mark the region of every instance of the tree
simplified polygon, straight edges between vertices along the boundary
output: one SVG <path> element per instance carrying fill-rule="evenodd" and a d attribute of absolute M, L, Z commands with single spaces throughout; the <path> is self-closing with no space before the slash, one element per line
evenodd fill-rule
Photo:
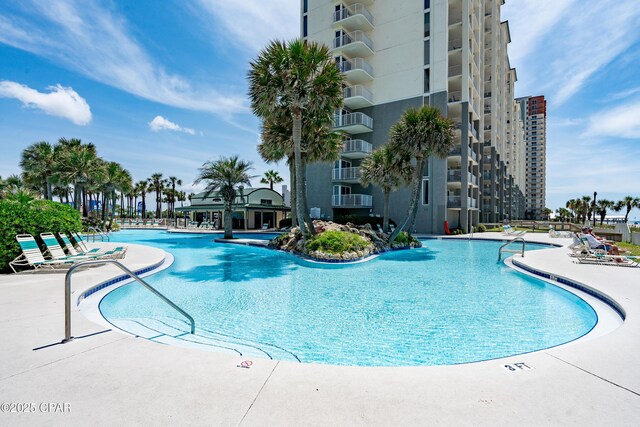
<path fill-rule="evenodd" d="M 195 184 L 205 181 L 207 185 L 203 197 L 207 197 L 212 193 L 216 192 L 224 201 L 224 239 L 233 239 L 232 223 L 233 207 L 237 197 L 237 188 L 241 185 L 250 185 L 250 180 L 249 171 L 253 169 L 251 162 L 243 161 L 237 155 L 230 157 L 221 157 L 216 161 L 207 161 L 199 170 L 200 172 L 194 183 Z"/>
<path fill-rule="evenodd" d="M 103 177 L 103 192 L 110 197 L 110 209 L 109 214 L 110 220 L 108 229 L 111 229 L 114 220 L 116 201 L 116 191 L 123 191 L 123 189 L 131 185 L 131 176 L 127 170 L 123 169 L 119 163 L 115 162 L 109 162 L 105 165 Z M 106 209 L 106 199 L 103 203 L 103 210 Z"/>
<path fill-rule="evenodd" d="M 137 183 L 136 186 L 137 193 L 141 196 L 141 216 L 144 220 L 145 217 L 146 211 L 146 195 L 149 190 L 148 182 L 146 180 L 142 180 Z M 137 204 L 135 208 L 136 210 L 137 208 Z"/>
<path fill-rule="evenodd" d="M 365 158 L 361 164 L 361 176 L 360 180 L 363 186 L 375 185 L 381 188 L 383 192 L 383 230 L 385 233 L 389 231 L 389 200 L 391 192 L 401 185 L 405 185 L 410 182 L 413 171 L 409 156 L 407 152 L 396 152 L 387 144 L 376 149 L 369 155 Z"/>
<path fill-rule="evenodd" d="M 640 208 L 640 198 L 635 198 L 631 196 L 625 196 L 624 198 L 616 203 L 613 208 L 617 212 L 618 212 L 626 208 L 624 220 L 626 224 L 628 221 L 628 217 L 630 213 L 633 208 Z"/>
<path fill-rule="evenodd" d="M 420 196 L 420 192 L 426 160 L 430 155 L 445 159 L 455 143 L 454 134 L 454 122 L 442 116 L 437 108 L 429 106 L 424 106 L 419 109 L 409 108 L 398 121 L 390 129 L 390 143 L 392 150 L 409 154 L 415 162 L 415 167 L 413 172 L 410 202 L 405 220 L 394 231 L 390 237 L 392 243 L 402 230 L 411 233 L 414 228 Z"/>
<path fill-rule="evenodd" d="M 556 211 L 556 216 L 560 221 L 564 222 L 571 218 L 571 213 L 568 209 L 564 208 L 558 208 Z"/>
<path fill-rule="evenodd" d="M 600 216 L 600 224 L 602 225 L 607 214 L 608 209 L 612 209 L 614 207 L 615 203 L 606 199 L 601 199 L 599 200 L 598 200 L 595 208 L 595 212 Z"/>
<path fill-rule="evenodd" d="M 333 112 L 342 106 L 342 96 L 343 78 L 327 46 L 313 42 L 297 39 L 288 43 L 273 41 L 259 54 L 257 59 L 250 63 L 249 79 L 251 107 L 255 115 L 264 121 L 288 125 L 292 130 L 293 154 L 293 162 L 295 177 L 296 213 L 300 229 L 303 233 L 315 234 L 315 230 L 312 223 L 305 224 L 304 211 L 306 196 L 304 190 L 301 141 L 303 120 L 305 116 L 331 124 Z"/>
<path fill-rule="evenodd" d="M 545 207 L 542 212 L 543 214 L 546 218 L 548 220 L 550 219 L 550 215 L 554 212 L 550 209 L 551 208 Z"/>
<path fill-rule="evenodd" d="M 74 188 L 74 207 L 80 212 L 83 205 L 86 211 L 86 203 L 82 203 L 86 192 L 85 189 L 90 173 L 100 166 L 100 160 L 97 155 L 96 148 L 92 143 L 84 144 L 78 139 L 69 139 L 61 138 L 55 148 L 54 152 L 58 162 L 55 173 L 56 179 L 62 182 L 68 182 L 73 184 Z"/>
<path fill-rule="evenodd" d="M 178 194 L 176 190 L 176 186 L 182 186 L 182 180 L 174 176 L 170 176 L 168 180 L 171 184 L 171 197 L 168 197 L 169 209 L 170 217 L 175 217 L 175 201 Z"/>
<path fill-rule="evenodd" d="M 150 191 L 154 191 L 156 195 L 156 212 L 155 217 L 160 219 L 162 212 L 162 193 L 166 185 L 166 181 L 162 177 L 162 173 L 154 173 L 148 180 Z"/>
<path fill-rule="evenodd" d="M 54 147 L 48 142 L 43 141 L 31 145 L 22 151 L 20 165 L 23 170 L 23 180 L 43 195 L 46 200 L 53 200 L 52 187 L 52 180 L 56 163 L 54 152 Z"/>
<path fill-rule="evenodd" d="M 269 170 L 264 173 L 264 177 L 262 178 L 260 182 L 264 184 L 268 184 L 270 185 L 270 189 L 273 190 L 274 183 L 280 183 L 284 181 L 284 179 L 280 176 L 278 172 L 274 170 Z"/>

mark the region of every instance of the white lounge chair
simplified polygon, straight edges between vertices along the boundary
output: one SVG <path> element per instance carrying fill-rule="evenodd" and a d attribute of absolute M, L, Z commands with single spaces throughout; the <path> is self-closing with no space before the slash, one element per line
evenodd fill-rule
<path fill-rule="evenodd" d="M 511 225 L 503 225 L 503 233 L 504 235 L 515 236 L 521 236 L 527 233 L 527 231 L 526 230 L 520 231 L 518 231 L 512 228 Z"/>
<path fill-rule="evenodd" d="M 28 234 L 23 234 L 15 236 L 22 250 L 22 254 L 9 263 L 10 268 L 12 269 L 14 273 L 17 272 L 16 267 L 32 267 L 35 271 L 41 268 L 58 269 L 67 269 L 74 265 L 78 260 L 51 260 L 45 259 L 34 238 Z"/>

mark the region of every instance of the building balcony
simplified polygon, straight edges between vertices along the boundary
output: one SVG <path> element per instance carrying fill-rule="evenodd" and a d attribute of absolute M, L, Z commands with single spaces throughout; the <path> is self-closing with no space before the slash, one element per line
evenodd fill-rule
<path fill-rule="evenodd" d="M 478 184 L 478 178 L 474 175 L 472 173 L 468 173 L 468 181 L 470 185 L 477 186 Z"/>
<path fill-rule="evenodd" d="M 448 102 L 451 103 L 460 102 L 461 100 L 461 96 L 462 92 L 460 91 L 454 91 L 448 93 Z"/>
<path fill-rule="evenodd" d="M 361 159 L 367 156 L 372 150 L 372 144 L 366 141 L 360 139 L 346 140 L 341 155 L 342 157 L 350 159 Z"/>
<path fill-rule="evenodd" d="M 343 88 L 344 105 L 349 108 L 353 109 L 357 109 L 372 106 L 373 104 L 372 96 L 371 92 L 362 85 L 356 85 L 352 86 L 348 86 Z"/>
<path fill-rule="evenodd" d="M 453 51 L 460 50 L 462 47 L 462 40 L 460 39 L 456 40 L 453 40 L 449 41 L 448 46 L 448 51 Z"/>
<path fill-rule="evenodd" d="M 471 197 L 468 197 L 468 200 L 467 207 L 473 209 L 477 209 L 478 205 L 478 204 L 477 200 Z"/>
<path fill-rule="evenodd" d="M 461 147 L 459 144 L 458 146 L 450 150 L 449 154 L 447 155 L 450 157 L 461 157 Z"/>
<path fill-rule="evenodd" d="M 351 83 L 356 84 L 373 80 L 374 73 L 371 65 L 362 58 L 354 58 L 341 62 L 339 65 L 340 70 L 344 73 L 345 78 Z"/>
<path fill-rule="evenodd" d="M 373 54 L 373 44 L 363 31 L 357 30 L 343 35 L 334 39 L 333 46 L 334 49 L 333 54 L 345 54 L 350 57 L 365 57 Z"/>
<path fill-rule="evenodd" d="M 361 176 L 361 167 L 350 167 L 346 168 L 333 168 L 333 181 L 348 182 L 354 183 L 358 182 Z"/>
<path fill-rule="evenodd" d="M 448 77 L 450 78 L 454 77 L 458 77 L 462 75 L 462 67 L 461 65 L 458 65 L 454 66 L 450 66 L 448 69 Z"/>
<path fill-rule="evenodd" d="M 332 207 L 355 208 L 372 208 L 372 196 L 363 194 L 346 194 L 344 195 L 333 195 L 332 200 Z"/>
<path fill-rule="evenodd" d="M 459 195 L 455 195 L 451 196 L 447 196 L 447 208 L 453 209 L 457 209 L 461 208 L 461 196 Z"/>
<path fill-rule="evenodd" d="M 356 30 L 370 31 L 374 29 L 373 22 L 373 18 L 369 10 L 361 3 L 356 3 L 334 12 L 333 18 L 334 26 L 341 26 L 346 29 L 351 31 Z"/>
<path fill-rule="evenodd" d="M 461 170 L 459 169 L 449 169 L 447 173 L 447 182 L 450 183 L 457 183 L 461 182 L 461 176 L 462 178 Z"/>
<path fill-rule="evenodd" d="M 334 118 L 334 128 L 353 134 L 371 132 L 373 129 L 373 119 L 367 115 L 361 112 L 357 112 L 355 113 L 351 113 L 336 115 Z"/>

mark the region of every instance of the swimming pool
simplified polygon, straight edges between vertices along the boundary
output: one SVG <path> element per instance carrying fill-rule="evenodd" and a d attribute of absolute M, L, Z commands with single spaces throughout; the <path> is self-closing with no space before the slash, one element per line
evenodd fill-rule
<path fill-rule="evenodd" d="M 501 241 L 425 240 L 423 248 L 387 253 L 369 262 L 347 265 L 314 265 L 289 254 L 256 247 L 215 243 L 213 235 L 186 235 L 146 230 L 120 232 L 113 235 L 113 241 L 138 243 L 161 248 L 173 254 L 176 260 L 170 268 L 146 279 L 196 319 L 196 336 L 187 334 L 189 326 L 178 314 L 136 283 L 125 285 L 107 294 L 99 304 L 102 315 L 115 326 L 159 342 L 176 342 L 230 353 L 304 362 L 340 365 L 382 366 L 439 365 L 473 362 L 529 352 L 562 344 L 588 333 L 598 321 L 592 307 L 575 295 L 551 284 L 519 273 L 495 261 Z M 527 244 L 528 251 L 544 247 Z"/>

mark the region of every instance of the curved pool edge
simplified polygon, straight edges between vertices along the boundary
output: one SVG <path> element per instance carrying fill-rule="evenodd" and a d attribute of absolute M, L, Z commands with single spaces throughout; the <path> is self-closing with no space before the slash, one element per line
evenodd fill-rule
<path fill-rule="evenodd" d="M 131 283 L 134 280 L 124 280 L 120 282 L 115 278 L 91 287 L 82 293 L 82 298 L 78 298 L 78 304 L 86 297 L 96 294 L 91 307 L 83 307 L 83 313 L 94 322 L 111 327 L 124 334 L 139 337 L 152 342 L 139 332 L 124 329 L 115 325 L 102 315 L 100 308 L 100 303 L 108 294 L 124 285 Z M 549 279 L 545 280 L 544 276 L 538 275 L 524 268 L 520 268 L 518 264 L 512 265 L 513 256 L 504 259 L 505 264 L 522 274 L 534 277 L 573 294 L 580 299 L 584 300 L 583 296 L 577 293 L 581 291 L 580 286 L 590 289 L 592 292 L 582 291 L 604 302 L 608 309 L 614 311 L 624 320 L 624 309 L 609 296 L 585 285 L 581 284 L 577 286 L 559 286 L 560 281 L 555 283 Z M 560 344 L 531 351 L 496 358 L 441 365 L 424 365 L 418 367 L 453 366 L 475 364 L 511 358 L 519 356 L 540 353 L 550 350 L 564 347 L 586 339 L 590 339 L 597 327 L 602 317 L 602 307 L 596 308 L 590 301 L 585 301 L 593 309 L 597 319 L 596 324 L 587 332 L 570 340 Z M 173 255 L 168 252 L 162 251 L 168 256 L 161 262 L 162 266 L 153 266 L 147 267 L 143 277 L 157 273 L 170 267 L 173 262 Z M 341 366 L 365 368 L 398 368 L 417 367 L 408 365 L 385 366 L 336 365 L 323 363 L 303 362 L 306 364 L 326 366 Z M 177 339 L 169 339 L 170 342 L 160 342 L 154 341 L 154 343 L 175 345 L 176 347 L 189 348 L 200 348 Z M 549 249 L 560 249 L 563 245 L 549 244 Z M 600 336 L 616 329 L 619 325 L 597 335 Z M 254 245 L 266 249 L 275 249 L 265 247 L 265 245 Z M 476 240 L 503 240 L 501 239 L 472 239 Z M 572 283 L 579 283 L 566 278 L 562 278 Z M 220 352 L 207 348 L 209 352 Z M 273 359 L 280 361 L 288 362 L 288 360 Z M 610 301 L 599 297 L 602 295 Z M 248 243 L 233 242 L 246 245 Z M 529 242 L 538 244 L 541 242 Z M 536 252 L 544 251 L 544 248 Z M 167 258 L 171 259 L 167 264 Z M 89 295 L 84 296 L 89 291 Z"/>

